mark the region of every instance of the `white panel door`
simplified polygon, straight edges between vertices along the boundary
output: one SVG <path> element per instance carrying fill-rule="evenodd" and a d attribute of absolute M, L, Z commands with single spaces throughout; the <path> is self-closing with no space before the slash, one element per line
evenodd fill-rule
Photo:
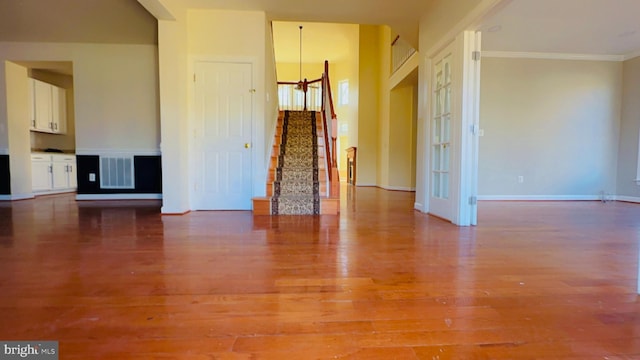
<path fill-rule="evenodd" d="M 194 130 L 196 161 L 194 190 L 196 202 L 195 207 L 198 210 L 250 210 L 252 205 L 252 161 L 251 140 L 252 118 L 252 65 L 247 63 L 195 62 L 195 126 Z"/>
<path fill-rule="evenodd" d="M 453 69 L 454 51 L 454 46 L 452 43 L 433 59 L 431 103 L 430 136 L 430 186 L 429 213 L 451 221 L 453 217 L 454 204 L 452 199 L 453 179 L 452 169 L 454 137 L 452 136 L 454 123 L 454 94 L 453 87 L 454 73 Z"/>

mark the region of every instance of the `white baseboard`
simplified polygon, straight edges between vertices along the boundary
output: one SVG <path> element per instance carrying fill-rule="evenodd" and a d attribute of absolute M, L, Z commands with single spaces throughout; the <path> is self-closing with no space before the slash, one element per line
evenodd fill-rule
<path fill-rule="evenodd" d="M 74 189 L 60 190 L 55 190 L 43 191 L 35 192 L 34 194 L 37 198 L 37 196 L 50 195 L 68 193 L 74 192 L 76 191 L 75 187 Z"/>
<path fill-rule="evenodd" d="M 76 200 L 80 201 L 103 200 L 155 200 L 162 199 L 162 194 L 139 194 L 134 193 L 130 194 L 82 194 L 76 195 Z"/>
<path fill-rule="evenodd" d="M 416 202 L 414 204 L 414 209 L 418 210 L 422 212 L 424 212 L 424 205 L 420 203 Z"/>
<path fill-rule="evenodd" d="M 388 186 L 381 186 L 379 187 L 386 190 L 395 191 L 401 191 L 414 192 L 416 188 L 412 187 L 406 187 Z"/>
<path fill-rule="evenodd" d="M 624 196 L 618 195 L 614 197 L 616 201 L 630 202 L 635 203 L 640 203 L 640 197 Z"/>
<path fill-rule="evenodd" d="M 366 184 L 358 183 L 354 186 L 359 187 L 377 187 L 377 185 L 375 184 Z"/>
<path fill-rule="evenodd" d="M 32 199 L 35 197 L 33 193 L 28 193 L 26 194 L 4 195 L 0 195 L 0 201 L 14 201 L 21 200 Z"/>
<path fill-rule="evenodd" d="M 161 214 L 164 215 L 183 215 L 188 213 L 192 210 L 187 209 L 183 210 L 182 209 L 168 208 L 164 206 L 162 207 L 161 208 Z"/>
<path fill-rule="evenodd" d="M 601 195 L 479 195 L 477 200 L 484 201 L 588 201 L 601 200 Z"/>

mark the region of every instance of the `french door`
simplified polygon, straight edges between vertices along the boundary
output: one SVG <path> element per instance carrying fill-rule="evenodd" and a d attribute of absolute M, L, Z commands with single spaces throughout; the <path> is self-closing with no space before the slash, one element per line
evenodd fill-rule
<path fill-rule="evenodd" d="M 430 134 L 430 188 L 429 213 L 451 221 L 453 208 L 452 193 L 452 184 L 453 179 L 451 168 L 454 140 L 452 136 L 453 120 L 453 78 L 454 44 L 451 44 L 437 55 L 433 60 L 432 77 L 431 107 Z"/>
<path fill-rule="evenodd" d="M 477 192 L 479 109 L 480 71 L 480 32 L 464 31 L 442 50 L 431 58 L 430 93 L 429 139 L 427 148 L 429 153 L 428 184 L 428 212 L 439 217 L 452 221 L 456 225 L 464 226 L 475 225 L 477 221 Z"/>

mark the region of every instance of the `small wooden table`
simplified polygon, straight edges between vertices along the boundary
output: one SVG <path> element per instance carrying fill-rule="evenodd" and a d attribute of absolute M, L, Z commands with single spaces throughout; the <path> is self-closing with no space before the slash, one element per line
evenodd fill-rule
<path fill-rule="evenodd" d="M 357 148 L 355 147 L 350 147 L 346 149 L 347 155 L 347 180 L 348 184 L 355 185 L 356 185 L 356 156 Z"/>

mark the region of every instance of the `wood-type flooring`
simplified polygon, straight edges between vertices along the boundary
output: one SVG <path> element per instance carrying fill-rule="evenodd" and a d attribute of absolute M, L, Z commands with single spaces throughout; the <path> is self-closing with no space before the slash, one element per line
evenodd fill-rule
<path fill-rule="evenodd" d="M 194 212 L 181 216 L 160 216 L 160 203 L 150 201 L 76 202 L 73 194 L 40 197 L 33 200 L 0 203 L 0 340 L 59 340 L 61 359 L 465 359 L 640 359 L 640 306 L 636 295 L 640 230 L 640 205 L 618 202 L 479 202 L 479 227 L 462 228 L 413 210 L 414 193 L 345 187 L 339 216 L 253 216 L 251 212 Z"/>

